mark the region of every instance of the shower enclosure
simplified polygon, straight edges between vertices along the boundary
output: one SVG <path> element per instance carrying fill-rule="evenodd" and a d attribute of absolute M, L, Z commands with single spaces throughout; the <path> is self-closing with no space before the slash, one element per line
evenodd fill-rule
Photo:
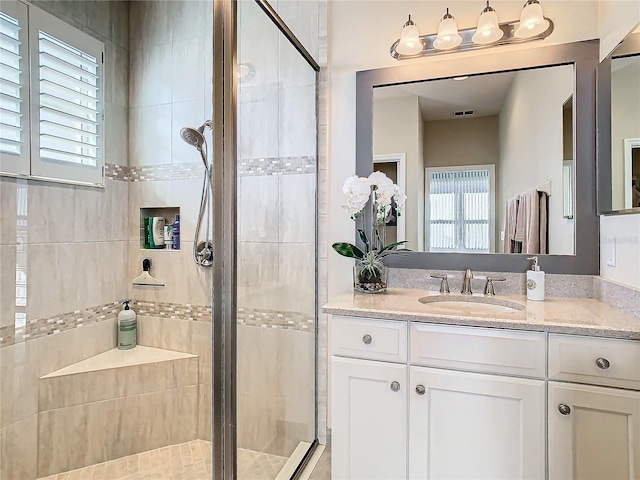
<path fill-rule="evenodd" d="M 95 147 L 82 147 L 104 163 L 94 169 L 104 180 L 88 185 L 29 174 L 29 154 L 21 155 L 25 168 L 11 171 L 14 152 L 1 150 L 0 170 L 0 478 L 10 480 L 81 478 L 127 479 L 140 478 L 289 478 L 308 457 L 316 444 L 316 290 L 316 109 L 317 3 L 305 1 L 255 2 L 175 0 L 61 2 L 5 0 L 0 4 L 3 60 L 1 145 L 30 144 L 33 158 L 43 125 L 36 116 L 46 94 L 35 94 L 55 77 L 43 78 L 47 65 L 72 72 L 71 76 L 57 75 L 58 132 L 76 136 L 58 141 L 64 151 L 74 152 L 80 142 L 95 141 Z M 127 298 L 138 319 L 138 347 L 125 351 L 116 349 L 116 316 Z M 167 248 L 146 248 L 145 221 L 151 218 L 179 227 L 179 240 Z M 151 275 L 165 286 L 133 285 L 145 259 L 151 259 Z M 97 131 L 79 130 L 61 118 L 65 106 L 86 125 L 98 124 Z M 102 44 L 103 55 L 84 56 L 82 34 Z M 6 49 L 13 49 L 13 78 L 5 80 Z M 4 122 L 14 104 L 16 109 L 17 128 Z M 87 105 L 104 115 L 85 119 Z M 82 93 L 87 78 L 92 79 L 93 94 Z M 47 19 L 42 24 L 28 23 L 37 18 Z M 61 55 L 47 64 L 43 57 Z"/>

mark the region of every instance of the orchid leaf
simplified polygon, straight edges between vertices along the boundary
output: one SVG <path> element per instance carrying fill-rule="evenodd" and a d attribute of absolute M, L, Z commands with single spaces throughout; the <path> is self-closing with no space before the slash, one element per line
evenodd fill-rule
<path fill-rule="evenodd" d="M 362 229 L 358 229 L 358 232 L 361 240 L 365 246 L 367 253 L 370 249 L 370 247 L 368 239 L 366 234 L 364 230 Z"/>
<path fill-rule="evenodd" d="M 381 250 L 382 252 L 394 249 L 395 248 L 406 243 L 408 243 L 408 241 L 399 241 L 401 242 L 396 242 L 388 245 Z"/>
<path fill-rule="evenodd" d="M 359 248 L 352 244 L 344 242 L 337 242 L 332 245 L 332 248 L 339 254 L 343 256 L 353 258 L 362 259 L 365 255 Z"/>

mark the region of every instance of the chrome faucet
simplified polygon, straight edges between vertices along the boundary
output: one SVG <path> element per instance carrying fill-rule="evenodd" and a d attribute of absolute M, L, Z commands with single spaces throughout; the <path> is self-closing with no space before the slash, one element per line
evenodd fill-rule
<path fill-rule="evenodd" d="M 484 295 L 487 296 L 496 296 L 493 283 L 495 281 L 506 281 L 506 278 L 502 277 L 495 277 L 487 276 L 485 285 L 484 290 Z"/>
<path fill-rule="evenodd" d="M 473 274 L 470 268 L 468 268 L 465 273 L 461 292 L 462 295 L 472 295 L 472 291 L 471 280 L 473 278 Z"/>
<path fill-rule="evenodd" d="M 431 274 L 432 279 L 433 278 L 437 278 L 441 279 L 441 284 L 439 292 L 440 294 L 447 295 L 450 293 L 447 274 Z"/>

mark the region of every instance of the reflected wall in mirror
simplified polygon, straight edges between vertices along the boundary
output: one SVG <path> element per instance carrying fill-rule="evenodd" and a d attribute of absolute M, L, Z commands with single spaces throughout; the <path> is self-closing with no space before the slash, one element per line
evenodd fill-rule
<path fill-rule="evenodd" d="M 373 88 L 373 158 L 401 156 L 405 159 L 407 201 L 402 235 L 409 241 L 408 249 L 429 252 L 501 253 L 543 253 L 570 255 L 575 253 L 573 212 L 574 160 L 573 105 L 574 65 L 550 67 L 443 79 Z M 374 160 L 374 170 L 379 170 L 378 163 Z"/>
<path fill-rule="evenodd" d="M 629 51 L 629 45 L 640 33 L 635 33 L 626 40 L 614 51 L 611 61 L 611 165 L 612 187 L 612 210 L 626 210 L 634 208 L 640 208 L 640 50 L 634 49 Z M 635 31 L 640 32 L 640 28 Z"/>

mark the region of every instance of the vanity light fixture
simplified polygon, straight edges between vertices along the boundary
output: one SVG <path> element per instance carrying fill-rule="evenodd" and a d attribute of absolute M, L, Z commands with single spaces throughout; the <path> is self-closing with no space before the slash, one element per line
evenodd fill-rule
<path fill-rule="evenodd" d="M 413 55 L 418 53 L 423 50 L 423 45 L 419 37 L 419 32 L 417 27 L 411 19 L 411 15 L 409 15 L 408 20 L 404 25 L 402 30 L 401 37 L 397 46 L 395 47 L 397 52 L 402 55 Z"/>
<path fill-rule="evenodd" d="M 504 36 L 504 32 L 500 28 L 496 11 L 490 5 L 488 0 L 486 6 L 481 15 L 478 21 L 478 25 L 476 31 L 472 37 L 472 42 L 481 45 L 488 45 L 496 42 Z"/>
<path fill-rule="evenodd" d="M 521 13 L 519 25 L 514 34 L 515 38 L 530 38 L 543 32 L 549 28 L 550 21 L 544 18 L 542 8 L 538 0 L 528 0 Z"/>
<path fill-rule="evenodd" d="M 437 50 L 449 50 L 458 47 L 462 42 L 462 38 L 459 34 L 457 24 L 454 17 L 449 13 L 449 9 L 447 7 L 446 13 L 440 22 L 437 35 L 433 43 L 433 47 Z"/>
<path fill-rule="evenodd" d="M 437 34 L 420 35 L 417 27 L 411 18 L 404 24 L 401 37 L 392 44 L 390 51 L 391 56 L 398 60 L 485 48 L 494 46 L 514 44 L 545 39 L 553 32 L 554 26 L 552 21 L 544 16 L 539 0 L 527 0 L 523 8 L 520 19 L 507 22 L 499 23 L 497 13 L 487 0 L 476 27 L 458 30 L 457 23 L 448 10 L 440 22 Z"/>

